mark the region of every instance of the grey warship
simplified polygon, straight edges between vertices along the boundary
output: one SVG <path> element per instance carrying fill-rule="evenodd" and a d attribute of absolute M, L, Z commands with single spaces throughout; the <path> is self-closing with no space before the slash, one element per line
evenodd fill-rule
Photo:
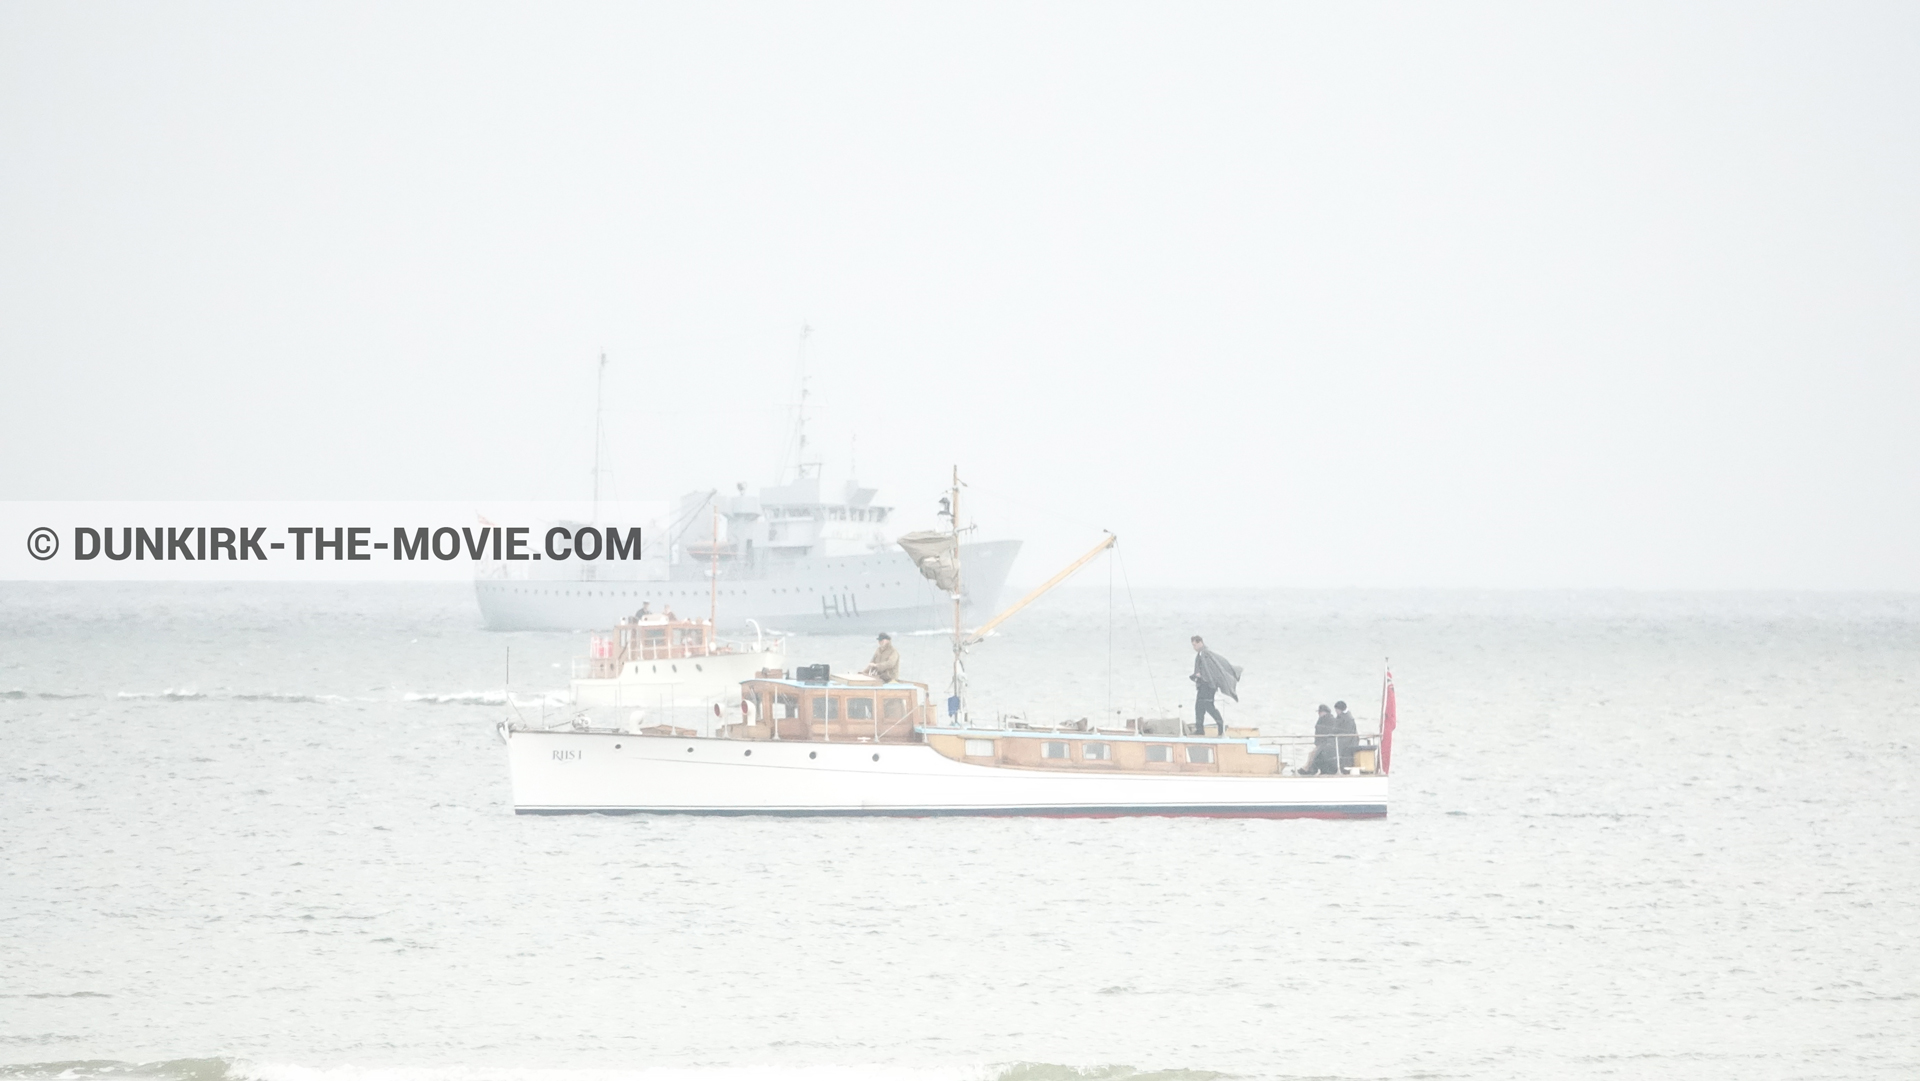
<path fill-rule="evenodd" d="M 611 627 L 646 604 L 656 614 L 673 607 L 682 617 L 713 614 L 719 630 L 830 634 L 931 629 L 952 623 L 954 599 L 925 578 L 894 537 L 893 508 L 874 503 L 878 491 L 849 480 L 838 492 L 824 491 L 818 466 L 810 466 L 784 484 L 763 487 L 750 494 L 742 484 L 731 497 L 712 490 L 683 496 L 672 521 L 644 536 L 643 559 L 633 564 L 531 562 L 483 564 L 474 586 L 486 627 L 495 630 L 577 630 Z M 1020 548 L 1019 540 L 963 541 L 959 549 L 967 573 L 961 585 L 961 611 L 981 619 L 992 613 Z"/>

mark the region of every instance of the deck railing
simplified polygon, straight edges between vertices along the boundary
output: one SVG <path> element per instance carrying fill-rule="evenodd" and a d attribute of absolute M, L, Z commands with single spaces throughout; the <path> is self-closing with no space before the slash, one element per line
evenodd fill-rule
<path fill-rule="evenodd" d="M 623 627 L 608 635 L 594 635 L 590 640 L 589 657 L 573 659 L 572 678 L 610 679 L 616 677 L 626 664 L 634 662 L 670 662 L 736 654 L 747 650 L 746 644 L 709 637 L 693 640 L 673 641 L 637 633 L 639 627 Z"/>
<path fill-rule="evenodd" d="M 966 727 L 929 729 L 984 737 L 1005 732 L 1019 732 L 1018 738 L 1065 739 L 1083 741 L 1104 741 L 1121 740 L 1159 744 L 1218 744 L 1246 746 L 1248 753 L 1279 756 L 1288 767 L 1304 771 L 1312 766 L 1316 773 L 1357 773 L 1370 774 L 1378 772 L 1381 736 L 1379 732 L 1285 735 L 1200 735 L 1187 732 L 1183 722 L 1180 734 L 1162 732 L 1138 733 L 1135 729 L 1093 726 L 1047 726 L 1024 724 L 1018 729 L 993 729 Z M 1328 767 L 1321 771 L 1318 755 L 1324 748 Z M 1331 765 L 1337 753 L 1339 766 Z"/>

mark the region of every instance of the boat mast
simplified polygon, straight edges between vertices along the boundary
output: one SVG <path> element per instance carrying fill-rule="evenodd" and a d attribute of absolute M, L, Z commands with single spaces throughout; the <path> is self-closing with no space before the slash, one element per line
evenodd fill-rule
<path fill-rule="evenodd" d="M 708 632 L 708 651 L 711 652 L 712 640 L 717 624 L 717 588 L 718 566 L 718 518 L 717 497 L 709 497 L 712 510 L 712 533 L 710 547 L 710 614 Z"/>
<path fill-rule="evenodd" d="M 957 719 L 961 705 L 963 672 L 961 659 L 964 647 L 961 622 L 961 607 L 962 587 L 960 551 L 960 484 L 956 463 L 953 467 L 949 509 L 952 543 L 952 555 L 955 569 L 953 595 L 953 685 L 954 709 L 951 714 Z"/>
<path fill-rule="evenodd" d="M 598 524 L 598 505 L 600 497 L 601 464 L 603 437 L 604 370 L 607 365 L 606 355 L 603 350 L 600 356 L 596 377 L 596 399 L 593 489 L 593 507 L 592 522 Z"/>

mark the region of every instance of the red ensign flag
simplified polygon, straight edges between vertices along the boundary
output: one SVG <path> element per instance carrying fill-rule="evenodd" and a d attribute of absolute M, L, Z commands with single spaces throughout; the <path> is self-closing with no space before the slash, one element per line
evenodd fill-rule
<path fill-rule="evenodd" d="M 1389 773 L 1392 741 L 1397 721 L 1396 696 L 1390 669 L 1387 669 L 1385 678 L 1384 701 L 1381 726 L 1380 771 L 1383 775 Z"/>

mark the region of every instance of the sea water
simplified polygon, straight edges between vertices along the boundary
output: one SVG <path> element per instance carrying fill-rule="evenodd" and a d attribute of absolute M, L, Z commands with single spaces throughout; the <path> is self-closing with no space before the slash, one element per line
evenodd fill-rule
<path fill-rule="evenodd" d="M 1033 721 L 1191 713 L 1191 633 L 1246 670 L 1227 722 L 1278 734 L 1310 731 L 1315 705 L 1343 697 L 1370 729 L 1389 657 L 1400 703 L 1390 816 L 1380 821 L 515 817 L 495 722 L 562 693 L 584 634 L 486 633 L 468 591 L 426 586 L 0 586 L 0 1079 L 144 1077 L 159 1081 L 616 1081 L 675 1078 L 1784 1078 L 1920 1076 L 1920 596 L 1898 595 L 1111 591 L 1102 581 L 1040 603 L 968 655 L 973 712 Z M 900 635 L 905 675 L 945 692 L 953 659 L 943 637 Z M 865 664 L 867 638 L 795 638 L 792 663 Z"/>

